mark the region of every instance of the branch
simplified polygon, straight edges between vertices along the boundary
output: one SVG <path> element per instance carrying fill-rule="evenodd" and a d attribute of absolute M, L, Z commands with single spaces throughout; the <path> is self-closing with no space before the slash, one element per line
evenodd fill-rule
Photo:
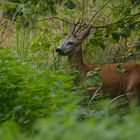
<path fill-rule="evenodd" d="M 74 23 L 68 21 L 59 17 L 53 16 L 46 19 L 38 20 L 35 21 L 37 22 L 38 21 L 42 21 L 55 19 L 59 20 L 68 24 L 74 25 Z"/>
<path fill-rule="evenodd" d="M 94 26 L 93 24 L 93 28 L 107 28 L 109 26 L 113 26 L 111 25 L 117 24 L 121 22 L 123 22 L 131 19 L 135 17 L 140 15 L 140 10 L 138 13 L 131 15 L 128 16 L 130 17 L 123 18 L 115 22 L 108 24 L 100 26 Z M 139 23 L 139 22 L 138 20 L 135 24 Z"/>
<path fill-rule="evenodd" d="M 93 20 L 98 13 L 103 10 L 103 8 L 112 0 L 108 0 L 98 11 L 94 14 L 93 15 L 91 19 L 92 20 L 90 20 L 88 25 L 90 25 Z"/>
<path fill-rule="evenodd" d="M 113 26 L 111 25 L 117 24 L 121 22 L 123 22 L 131 19 L 135 17 L 140 15 L 140 10 L 138 13 L 130 15 L 125 18 L 123 18 L 115 22 L 108 24 L 99 26 L 93 25 L 92 24 L 92 28 L 107 28 L 109 26 Z M 36 22 L 50 20 L 54 19 L 59 20 L 66 23 L 71 25 L 75 25 L 75 23 L 69 21 L 62 18 L 55 16 L 54 16 L 44 19 L 33 21 Z M 6 18 L 5 17 L 6 20 L 11 21 L 17 23 L 24 23 L 19 21 L 10 20 Z M 89 24 L 84 24 L 85 27 L 89 26 Z M 82 25 L 81 24 L 80 22 L 78 26 Z"/>
<path fill-rule="evenodd" d="M 92 24 L 92 28 L 107 28 L 107 27 L 118 23 L 123 22 L 135 17 L 140 15 L 140 10 L 139 12 L 135 14 L 129 15 L 129 17 L 123 18 L 115 22 L 108 24 L 99 26 L 93 25 Z M 68 24 L 75 25 L 75 23 L 73 23 L 64 19 L 63 19 L 59 17 L 54 16 L 46 19 L 38 20 L 36 21 L 43 21 L 48 20 L 55 19 L 59 20 Z M 89 26 L 89 24 L 85 24 L 85 26 Z M 78 24 L 81 25 L 81 23 Z M 108 2 L 109 2 L 109 1 L 108 0 Z M 107 3 L 106 2 L 106 4 L 107 4 Z M 104 6 L 105 6 L 105 5 L 104 4 Z M 102 6 L 102 8 L 103 8 L 103 7 Z"/>

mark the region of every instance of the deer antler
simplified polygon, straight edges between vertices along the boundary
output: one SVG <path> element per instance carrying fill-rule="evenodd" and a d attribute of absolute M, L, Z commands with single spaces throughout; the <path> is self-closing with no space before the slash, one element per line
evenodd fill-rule
<path fill-rule="evenodd" d="M 77 34 L 80 30 L 80 29 L 86 25 L 86 24 L 81 22 L 81 19 L 79 19 L 74 25 L 71 33 L 72 35 L 77 36 Z M 78 29 L 77 27 L 78 25 Z M 76 28 L 77 28 L 77 29 L 76 30 Z"/>
<path fill-rule="evenodd" d="M 75 35 L 75 30 L 77 26 L 80 22 L 80 18 L 74 25 L 72 30 L 71 33 L 73 35 Z"/>
<path fill-rule="evenodd" d="M 75 32 L 75 37 L 79 31 L 80 33 L 80 29 L 85 26 L 85 23 L 82 23 L 77 29 Z"/>

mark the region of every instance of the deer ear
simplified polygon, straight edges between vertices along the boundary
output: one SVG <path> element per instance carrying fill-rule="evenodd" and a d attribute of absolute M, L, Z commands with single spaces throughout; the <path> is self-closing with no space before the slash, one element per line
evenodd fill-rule
<path fill-rule="evenodd" d="M 90 26 L 78 35 L 77 38 L 80 40 L 82 40 L 88 37 L 92 28 L 92 25 L 90 25 Z"/>

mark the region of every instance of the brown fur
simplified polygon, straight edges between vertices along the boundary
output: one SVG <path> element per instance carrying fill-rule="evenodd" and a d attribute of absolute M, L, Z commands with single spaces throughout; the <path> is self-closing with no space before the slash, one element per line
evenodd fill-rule
<path fill-rule="evenodd" d="M 128 63 L 123 64 L 125 69 L 125 72 L 120 72 L 116 69 L 118 64 L 105 64 L 101 70 L 100 69 L 100 74 L 103 78 L 102 85 L 101 91 L 102 89 L 105 93 L 109 93 L 111 97 L 115 97 L 120 95 L 121 94 L 127 93 L 127 97 L 129 101 L 130 100 L 133 98 L 135 90 L 136 90 L 140 91 L 140 65 L 135 63 L 130 62 Z M 85 77 L 87 72 L 92 71 L 99 65 L 95 64 L 86 64 L 83 62 L 82 51 L 82 47 L 81 50 L 78 52 L 74 54 L 72 53 L 71 55 L 71 52 L 68 56 L 69 63 L 72 69 L 78 69 L 83 72 L 85 73 Z"/>
<path fill-rule="evenodd" d="M 125 65 L 124 63 L 125 72 L 122 73 L 117 71 L 116 68 L 118 64 L 105 64 L 103 68 L 101 69 L 100 73 L 104 80 L 102 81 L 103 83 L 102 90 L 106 92 L 111 94 L 112 98 L 113 97 L 119 96 L 118 95 L 123 93 L 127 93 L 127 96 L 130 101 L 134 93 L 131 93 L 136 89 L 140 91 L 140 66 L 139 64 L 131 63 L 126 63 Z M 95 65 L 94 64 L 92 65 L 85 65 L 90 68 L 89 69 L 89 70 L 93 70 L 95 69 Z"/>

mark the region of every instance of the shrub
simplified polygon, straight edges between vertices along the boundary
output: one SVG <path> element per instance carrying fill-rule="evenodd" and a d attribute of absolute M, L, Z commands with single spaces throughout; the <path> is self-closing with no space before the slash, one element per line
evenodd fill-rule
<path fill-rule="evenodd" d="M 44 117 L 49 116 L 52 112 L 64 107 L 67 104 L 71 103 L 70 97 L 71 99 L 75 98 L 72 93 L 72 84 L 70 76 L 66 75 L 62 73 L 51 71 L 50 70 L 40 71 L 32 67 L 27 63 L 24 62 L 19 59 L 21 58 L 17 56 L 13 53 L 6 49 L 2 49 L 4 50 L 0 50 L 0 111 L 0 121 L 1 123 L 7 121 L 12 120 L 10 121 L 15 121 L 22 126 L 27 127 L 27 125 L 29 128 L 35 119 Z M 69 97 L 69 101 L 67 100 Z"/>
<path fill-rule="evenodd" d="M 22 140 L 57 140 L 55 139 L 62 140 L 77 140 L 75 139 L 84 140 L 105 140 L 103 139 L 112 140 L 129 140 L 133 139 L 135 140 L 139 140 L 140 135 L 139 133 L 140 125 L 139 127 L 140 119 L 140 113 L 138 112 L 133 113 L 128 115 L 122 116 L 122 118 L 118 115 L 117 114 L 112 116 L 105 116 L 101 119 L 94 118 L 90 118 L 83 120 L 78 121 L 77 118 L 75 111 L 66 111 L 62 111 L 62 114 L 60 113 L 55 116 L 48 118 L 49 119 L 39 121 L 35 126 L 33 130 L 34 134 L 27 136 L 24 134 L 19 132 L 16 125 L 12 123 L 9 123 L 4 126 L 0 130 L 0 136 L 1 140 L 7 140 L 7 138 L 9 138 L 8 140 L 15 140 L 13 139 Z M 16 129 L 11 129 L 14 128 Z"/>

